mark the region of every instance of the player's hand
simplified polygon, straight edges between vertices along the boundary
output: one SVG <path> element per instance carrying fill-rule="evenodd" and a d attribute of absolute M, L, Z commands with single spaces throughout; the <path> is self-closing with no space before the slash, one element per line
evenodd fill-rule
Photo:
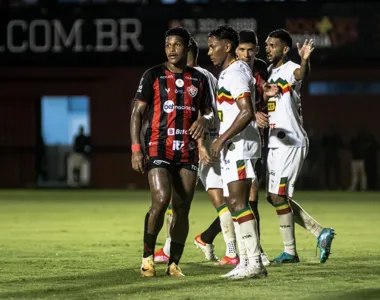
<path fill-rule="evenodd" d="M 281 93 L 281 91 L 280 87 L 276 84 L 265 83 L 267 84 L 263 85 L 264 95 L 265 97 L 263 98 L 269 98 L 277 96 Z"/>
<path fill-rule="evenodd" d="M 269 115 L 262 112 L 256 112 L 255 117 L 256 115 L 256 122 L 260 128 L 267 128 L 269 125 Z"/>
<path fill-rule="evenodd" d="M 134 170 L 137 172 L 144 174 L 144 161 L 145 161 L 143 153 L 140 151 L 135 151 L 137 152 L 132 152 L 132 158 L 131 156 L 132 166 L 133 170 Z"/>
<path fill-rule="evenodd" d="M 201 117 L 193 123 L 189 130 L 190 134 L 192 138 L 197 140 L 199 138 L 203 136 L 205 129 L 206 128 L 208 124 L 208 120 L 202 116 L 203 117 Z"/>
<path fill-rule="evenodd" d="M 308 42 L 307 38 L 301 48 L 300 43 L 296 43 L 298 51 L 299 56 L 304 60 L 308 60 L 310 57 L 310 56 L 314 49 L 313 42 L 313 41 L 311 38 Z"/>
<path fill-rule="evenodd" d="M 206 148 L 202 146 L 200 146 L 199 149 L 199 155 L 200 161 L 204 166 L 211 167 L 212 165 L 212 159 Z"/>
<path fill-rule="evenodd" d="M 220 157 L 220 153 L 223 148 L 224 144 L 223 141 L 219 138 L 213 142 L 210 149 L 211 155 L 212 157 L 216 159 Z"/>

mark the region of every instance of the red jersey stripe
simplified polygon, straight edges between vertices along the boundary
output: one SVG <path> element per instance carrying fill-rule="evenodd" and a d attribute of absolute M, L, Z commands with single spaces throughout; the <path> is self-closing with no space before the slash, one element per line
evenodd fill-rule
<path fill-rule="evenodd" d="M 176 104 L 176 87 L 175 83 L 176 79 L 174 75 L 170 71 L 166 70 L 165 69 L 165 74 L 167 77 L 166 83 L 167 87 L 166 92 L 167 90 L 167 96 L 168 102 L 172 104 L 173 106 L 172 111 L 168 113 L 166 128 L 173 128 L 172 135 L 167 135 L 166 144 L 166 158 L 173 160 L 174 159 L 174 155 L 173 146 L 175 138 L 175 121 L 177 113 L 175 108 Z"/>
<path fill-rule="evenodd" d="M 153 106 L 154 106 L 152 122 L 152 131 L 149 143 L 149 152 L 149 156 L 158 156 L 158 149 L 159 133 L 160 129 L 159 127 L 161 115 L 161 102 L 160 95 L 159 82 L 158 78 L 156 78 L 153 85 L 154 93 Z"/>

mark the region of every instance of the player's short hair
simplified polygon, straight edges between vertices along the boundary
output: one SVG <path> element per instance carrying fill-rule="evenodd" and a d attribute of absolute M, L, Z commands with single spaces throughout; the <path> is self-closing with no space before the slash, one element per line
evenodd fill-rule
<path fill-rule="evenodd" d="M 197 60 L 199 53 L 199 48 L 198 44 L 194 39 L 192 36 L 190 39 L 189 46 L 189 50 L 192 54 L 195 60 L 196 58 Z"/>
<path fill-rule="evenodd" d="M 252 30 L 246 29 L 248 30 L 243 30 L 239 32 L 239 39 L 240 43 L 251 43 L 255 45 L 259 44 L 258 43 L 258 39 L 256 33 Z"/>
<path fill-rule="evenodd" d="M 187 47 L 189 46 L 190 38 L 190 34 L 188 30 L 182 27 L 173 27 L 166 31 L 165 36 L 166 39 L 169 36 L 173 36 L 173 35 L 182 37 L 182 38 L 184 41 L 185 46 Z"/>
<path fill-rule="evenodd" d="M 292 48 L 292 38 L 289 32 L 284 29 L 277 29 L 273 31 L 267 36 L 274 38 L 277 38 L 281 40 L 287 46 L 290 48 Z"/>
<path fill-rule="evenodd" d="M 239 37 L 238 33 L 233 27 L 226 25 L 222 25 L 208 33 L 208 37 L 215 37 L 219 40 L 223 40 L 224 39 L 230 41 L 232 45 L 232 50 L 234 53 L 239 44 Z"/>

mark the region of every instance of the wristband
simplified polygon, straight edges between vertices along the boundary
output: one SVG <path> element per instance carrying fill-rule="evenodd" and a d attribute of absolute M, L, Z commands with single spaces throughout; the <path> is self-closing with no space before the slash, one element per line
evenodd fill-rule
<path fill-rule="evenodd" d="M 131 148 L 132 150 L 132 152 L 136 152 L 141 151 L 141 145 L 139 144 L 132 144 Z"/>

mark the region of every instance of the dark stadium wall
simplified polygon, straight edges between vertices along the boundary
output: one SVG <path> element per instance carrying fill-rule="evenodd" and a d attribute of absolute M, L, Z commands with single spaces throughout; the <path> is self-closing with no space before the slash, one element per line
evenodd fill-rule
<path fill-rule="evenodd" d="M 91 128 L 91 136 L 93 145 L 91 176 L 92 186 L 98 188 L 147 188 L 146 176 L 132 172 L 130 165 L 130 146 L 129 135 L 130 103 L 134 95 L 144 69 L 137 68 L 7 68 L 0 70 L 0 124 L 1 128 L 0 143 L 0 187 L 34 187 L 36 180 L 36 140 L 40 130 L 36 120 L 39 108 L 39 99 L 44 95 L 86 95 L 90 96 Z M 354 135 L 357 127 L 364 124 L 380 141 L 378 130 L 378 113 L 380 109 L 380 97 L 360 95 L 309 96 L 306 85 L 302 91 L 303 111 L 306 128 L 313 128 L 318 137 L 326 132 L 330 123 L 335 122 L 338 126 L 343 138 L 347 141 Z M 335 81 L 350 82 L 354 79 L 362 81 L 380 81 L 378 72 L 369 70 L 357 71 L 346 70 L 335 71 L 313 68 L 312 81 Z M 347 187 L 349 178 L 349 152 L 345 149 L 342 153 L 342 173 Z"/>

